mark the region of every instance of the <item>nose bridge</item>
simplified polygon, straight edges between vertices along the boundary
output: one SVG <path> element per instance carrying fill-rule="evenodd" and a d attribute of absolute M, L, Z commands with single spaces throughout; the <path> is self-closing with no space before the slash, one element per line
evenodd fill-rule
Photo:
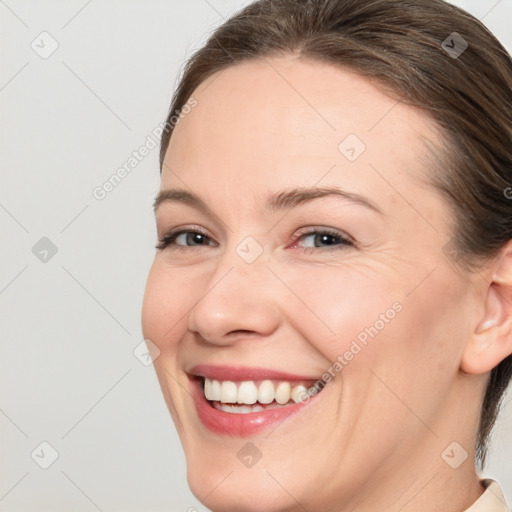
<path fill-rule="evenodd" d="M 276 328 L 279 322 L 279 311 L 276 290 L 273 290 L 275 283 L 269 270 L 262 246 L 253 237 L 247 237 L 235 247 L 227 250 L 221 257 L 205 288 L 205 292 L 189 313 L 188 329 L 199 333 L 206 341 L 219 344 L 227 342 L 227 335 L 236 331 L 248 331 L 268 335 Z"/>
<path fill-rule="evenodd" d="M 220 258 L 212 281 L 216 282 L 223 276 L 231 275 L 231 279 L 238 279 L 241 285 L 245 282 L 253 280 L 260 282 L 269 272 L 267 266 L 269 255 L 264 249 L 264 235 L 258 236 L 260 242 L 253 236 L 249 235 L 236 242 L 235 235 L 226 248 L 226 250 Z"/>

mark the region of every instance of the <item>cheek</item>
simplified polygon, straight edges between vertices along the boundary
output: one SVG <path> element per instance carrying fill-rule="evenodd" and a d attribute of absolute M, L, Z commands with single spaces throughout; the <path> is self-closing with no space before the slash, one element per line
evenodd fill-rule
<path fill-rule="evenodd" d="M 193 289 L 191 281 L 183 279 L 184 272 L 177 269 L 168 269 L 156 256 L 147 279 L 142 309 L 142 329 L 144 337 L 154 342 L 163 354 L 175 351 L 177 342 L 183 334 L 186 324 L 186 313 L 190 309 L 193 299 L 187 297 L 189 289 Z"/>
<path fill-rule="evenodd" d="M 370 370 L 384 379 L 397 392 L 415 399 L 429 392 L 437 401 L 457 373 L 459 364 L 460 348 L 463 344 L 465 333 L 454 319 L 461 317 L 464 293 L 463 287 L 446 269 L 439 267 L 431 277 L 415 288 L 430 269 L 410 269 L 407 276 L 377 271 L 365 266 L 346 265 L 338 268 L 308 268 L 307 273 L 282 269 L 283 279 L 296 294 L 297 299 L 291 297 L 286 309 L 289 321 L 330 364 L 324 370 L 334 379 L 341 373 L 347 389 L 372 386 L 377 378 Z"/>
<path fill-rule="evenodd" d="M 390 277 L 384 277 L 373 269 L 357 268 L 352 264 L 337 267 L 309 268 L 305 271 L 283 269 L 283 279 L 294 293 L 295 297 L 290 295 L 286 308 L 288 319 L 304 337 L 328 360 L 334 363 L 348 351 L 347 358 L 351 361 L 359 358 L 374 339 L 382 338 L 389 327 L 400 315 L 402 298 L 396 283 L 392 283 Z"/>
<path fill-rule="evenodd" d="M 183 273 L 178 270 L 167 268 L 164 263 L 156 256 L 147 279 L 142 308 L 142 330 L 144 338 L 152 341 L 158 348 L 160 352 L 158 357 L 152 362 L 166 403 L 180 435 L 185 435 L 182 419 L 179 413 L 183 408 L 180 384 L 172 377 L 178 374 L 178 358 L 179 340 L 183 337 L 186 327 L 186 312 L 190 307 L 190 301 L 184 300 L 184 294 L 189 287 L 185 287 L 185 282 L 177 282 L 177 278 Z"/>
<path fill-rule="evenodd" d="M 386 411 L 394 411 L 397 416 L 407 411 L 405 404 L 429 425 L 440 409 L 458 374 L 461 350 L 464 344 L 466 332 L 455 320 L 459 317 L 464 317 L 464 287 L 446 271 L 439 267 L 434 274 L 415 289 L 398 300 L 403 308 L 368 344 L 359 359 L 360 367 L 347 368 L 347 374 L 356 379 L 362 378 L 354 370 L 366 370 L 374 407 L 384 415 Z M 414 426 L 414 416 L 409 414 L 412 426 Z M 422 430 L 421 423 L 417 423 L 417 427 Z"/>

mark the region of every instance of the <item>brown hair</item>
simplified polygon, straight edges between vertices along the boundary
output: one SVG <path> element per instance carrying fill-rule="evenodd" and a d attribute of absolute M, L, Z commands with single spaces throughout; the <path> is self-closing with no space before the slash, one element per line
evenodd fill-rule
<path fill-rule="evenodd" d="M 451 205 L 454 220 L 453 243 L 459 264 L 472 268 L 494 256 L 512 237 L 512 134 L 512 63 L 510 55 L 484 25 L 464 11 L 441 0 L 260 0 L 249 5 L 217 28 L 203 47 L 189 59 L 174 95 L 161 142 L 160 161 L 161 170 L 174 125 L 170 120 L 175 113 L 179 113 L 198 85 L 218 71 L 249 59 L 292 53 L 308 58 L 325 61 L 346 67 L 372 80 L 402 101 L 426 111 L 436 121 L 444 140 L 442 150 L 437 150 L 437 163 L 431 177 L 433 183 Z M 483 401 L 476 447 L 477 459 L 484 465 L 488 439 L 496 419 L 504 393 L 512 375 L 512 355 L 492 370 Z"/>

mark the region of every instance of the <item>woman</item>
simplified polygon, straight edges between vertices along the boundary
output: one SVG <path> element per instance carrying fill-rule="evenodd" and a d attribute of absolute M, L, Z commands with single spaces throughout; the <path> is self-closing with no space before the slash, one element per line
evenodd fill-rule
<path fill-rule="evenodd" d="M 260 0 L 225 22 L 189 61 L 174 96 L 161 145 L 161 188 L 155 207 L 159 245 L 146 287 L 142 318 L 144 335 L 161 353 L 154 362 L 159 382 L 185 451 L 189 484 L 196 497 L 213 511 L 463 511 L 507 510 L 498 482 L 479 480 L 474 461 L 483 466 L 488 438 L 512 372 L 512 62 L 500 43 L 472 16 L 440 0 Z"/>

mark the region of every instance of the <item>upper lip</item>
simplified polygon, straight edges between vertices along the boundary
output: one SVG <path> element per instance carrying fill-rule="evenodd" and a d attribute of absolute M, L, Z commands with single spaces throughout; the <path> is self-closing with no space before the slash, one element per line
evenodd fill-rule
<path fill-rule="evenodd" d="M 273 369 L 238 366 L 216 365 L 204 364 L 200 364 L 194 366 L 187 371 L 187 373 L 200 377 L 224 381 L 228 380 L 233 381 L 250 381 L 271 380 L 294 381 L 314 381 L 319 378 L 315 377 L 295 374 Z"/>

